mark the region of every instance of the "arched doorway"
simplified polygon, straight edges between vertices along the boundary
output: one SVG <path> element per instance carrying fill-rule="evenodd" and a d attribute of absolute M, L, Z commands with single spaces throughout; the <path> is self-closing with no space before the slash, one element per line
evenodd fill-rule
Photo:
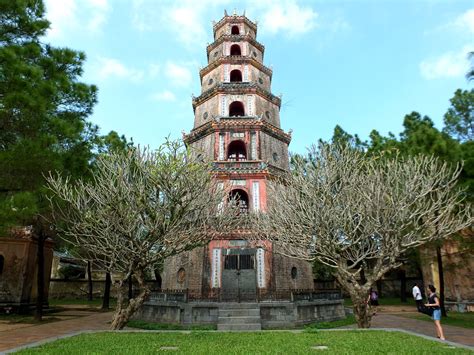
<path fill-rule="evenodd" d="M 233 56 L 240 56 L 241 54 L 241 49 L 239 45 L 237 44 L 233 44 L 230 49 L 230 55 Z"/>
<path fill-rule="evenodd" d="M 229 106 L 229 116 L 245 116 L 244 107 L 243 103 L 239 101 L 233 101 Z"/>
<path fill-rule="evenodd" d="M 240 70 L 235 69 L 230 72 L 230 82 L 242 82 L 242 74 Z"/>
<path fill-rule="evenodd" d="M 240 33 L 239 27 L 237 26 L 232 26 L 231 30 L 231 34 L 234 35 L 239 35 Z"/>
<path fill-rule="evenodd" d="M 240 140 L 236 140 L 231 142 L 228 147 L 228 155 L 227 159 L 231 161 L 245 161 L 246 159 L 246 146 L 244 142 Z"/>

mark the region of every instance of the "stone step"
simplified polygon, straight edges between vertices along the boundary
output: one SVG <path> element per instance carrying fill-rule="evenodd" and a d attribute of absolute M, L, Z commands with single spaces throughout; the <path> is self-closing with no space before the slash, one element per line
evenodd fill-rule
<path fill-rule="evenodd" d="M 260 309 L 256 308 L 250 308 L 246 309 L 219 309 L 219 317 L 230 317 L 249 316 L 260 316 Z"/>
<path fill-rule="evenodd" d="M 257 331 L 261 330 L 261 324 L 259 323 L 251 323 L 247 324 L 218 324 L 217 329 L 220 331 Z"/>
<path fill-rule="evenodd" d="M 261 320 L 260 316 L 242 316 L 238 317 L 219 317 L 218 320 L 218 324 L 256 324 L 261 322 Z"/>

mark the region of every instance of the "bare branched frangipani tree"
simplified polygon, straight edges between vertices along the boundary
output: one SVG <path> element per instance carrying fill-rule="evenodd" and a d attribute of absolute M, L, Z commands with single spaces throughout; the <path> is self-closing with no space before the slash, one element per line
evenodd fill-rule
<path fill-rule="evenodd" d="M 280 252 L 288 256 L 311 261 L 316 260 L 332 268 L 339 283 L 350 295 L 353 302 L 356 319 L 359 327 L 370 327 L 371 314 L 367 304 L 369 290 L 385 273 L 399 266 L 402 254 L 408 250 L 435 239 L 444 238 L 472 224 L 469 207 L 462 204 L 463 194 L 455 187 L 460 168 L 454 170 L 434 157 L 420 156 L 415 157 L 387 156 L 382 155 L 369 157 L 353 148 L 322 144 L 318 147 L 312 147 L 307 158 L 295 160 L 294 168 L 291 175 L 270 186 L 268 211 L 254 216 L 257 227 L 257 237 L 271 240 L 278 244 Z M 360 277 L 363 269 L 365 277 Z"/>
<path fill-rule="evenodd" d="M 58 234 L 81 250 L 81 256 L 93 261 L 112 273 L 118 296 L 117 306 L 111 329 L 122 329 L 133 314 L 143 303 L 150 291 L 145 282 L 145 271 L 167 257 L 206 243 L 215 235 L 226 231 L 235 220 L 233 211 L 222 204 L 225 192 L 216 185 L 209 172 L 209 166 L 198 161 L 177 142 L 167 142 L 156 151 L 145 149 L 133 148 L 123 153 L 118 152 L 100 156 L 97 162 L 97 168 L 92 181 L 79 181 L 73 184 L 66 178 L 59 176 L 48 178 L 48 186 L 54 196 L 51 200 L 57 221 Z M 126 304 L 124 296 L 126 281 L 132 274 L 139 286 L 139 294 Z"/>

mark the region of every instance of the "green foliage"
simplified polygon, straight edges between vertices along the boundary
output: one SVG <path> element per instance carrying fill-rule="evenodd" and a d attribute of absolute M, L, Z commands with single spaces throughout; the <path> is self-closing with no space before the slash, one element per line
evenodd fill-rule
<path fill-rule="evenodd" d="M 474 89 L 468 90 L 457 89 L 453 98 L 450 99 L 451 105 L 444 117 L 444 122 L 445 126 L 443 130 L 453 138 L 461 142 L 474 141 Z"/>
<path fill-rule="evenodd" d="M 56 48 L 42 42 L 41 37 L 50 26 L 45 17 L 45 8 L 42 0 L 0 0 L 0 167 L 0 235 L 4 233 L 9 226 L 21 224 L 31 224 L 34 216 L 39 213 L 44 214 L 47 208 L 45 203 L 43 187 L 45 183 L 45 178 L 50 172 L 59 171 L 74 179 L 78 177 L 86 178 L 90 177 L 90 169 L 96 152 L 122 149 L 128 145 L 126 139 L 113 132 L 103 137 L 98 136 L 98 127 L 86 121 L 97 101 L 97 87 L 79 82 L 82 73 L 85 57 L 84 53 L 66 48 Z"/>
<path fill-rule="evenodd" d="M 161 347 L 178 347 L 175 351 L 169 350 L 169 352 L 179 354 L 306 354 L 319 352 L 311 348 L 318 345 L 323 345 L 329 348 L 322 353 L 329 354 L 407 354 L 414 353 L 445 354 L 448 350 L 450 354 L 471 354 L 470 350 L 459 348 L 447 348 L 447 344 L 403 333 L 390 331 L 322 331 L 298 333 L 290 332 L 204 332 L 176 333 L 172 332 L 150 333 L 132 333 L 122 332 L 83 334 L 49 343 L 33 348 L 21 350 L 18 354 L 26 354 L 42 352 L 50 354 L 82 354 L 86 353 L 103 354 L 154 354 L 161 351 Z"/>
<path fill-rule="evenodd" d="M 419 154 L 434 155 L 448 162 L 455 162 L 459 160 L 460 156 L 459 144 L 445 133 L 439 131 L 429 117 L 425 116 L 422 117 L 418 112 L 413 112 L 405 116 L 403 124 L 404 128 L 400 135 L 400 150 L 407 155 L 415 155 Z"/>
<path fill-rule="evenodd" d="M 312 267 L 313 275 L 314 279 L 319 280 L 333 280 L 334 278 L 334 269 L 316 260 L 313 263 Z"/>

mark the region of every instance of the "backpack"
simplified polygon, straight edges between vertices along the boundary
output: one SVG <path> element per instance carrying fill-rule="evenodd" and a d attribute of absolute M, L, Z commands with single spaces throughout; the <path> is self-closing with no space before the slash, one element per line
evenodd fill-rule
<path fill-rule="evenodd" d="M 424 305 L 421 305 L 418 309 L 419 312 L 425 314 L 429 316 L 432 316 L 434 311 L 432 307 L 428 307 Z"/>

